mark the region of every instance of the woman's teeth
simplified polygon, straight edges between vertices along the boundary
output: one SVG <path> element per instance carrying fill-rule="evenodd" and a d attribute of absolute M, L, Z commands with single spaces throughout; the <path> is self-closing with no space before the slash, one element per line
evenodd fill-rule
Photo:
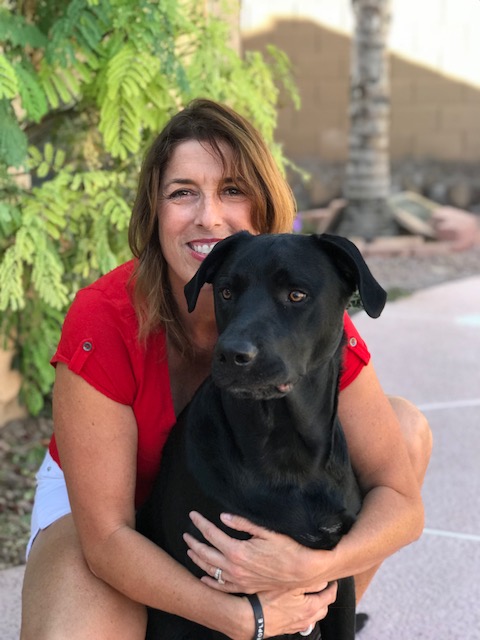
<path fill-rule="evenodd" d="M 196 252 L 204 255 L 208 255 L 212 250 L 217 243 L 201 244 L 196 244 L 196 243 L 191 245 L 192 249 Z"/>

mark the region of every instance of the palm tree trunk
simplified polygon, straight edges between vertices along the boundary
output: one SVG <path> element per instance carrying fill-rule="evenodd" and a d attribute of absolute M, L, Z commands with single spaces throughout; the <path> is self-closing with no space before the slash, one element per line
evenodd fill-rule
<path fill-rule="evenodd" d="M 349 153 L 344 186 L 344 194 L 348 202 L 338 231 L 347 235 L 358 235 L 370 239 L 376 235 L 391 233 L 396 229 L 387 202 L 391 186 L 389 147 L 390 88 L 387 44 L 390 20 L 391 0 L 351 0 L 355 16 L 355 29 L 352 41 L 351 68 Z"/>

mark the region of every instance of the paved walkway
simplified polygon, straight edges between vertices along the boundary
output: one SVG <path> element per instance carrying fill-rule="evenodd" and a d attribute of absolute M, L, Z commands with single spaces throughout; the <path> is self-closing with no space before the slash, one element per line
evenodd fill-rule
<path fill-rule="evenodd" d="M 421 540 L 389 558 L 376 577 L 359 608 L 371 617 L 359 640 L 480 640 L 480 298 L 480 276 L 420 291 L 412 296 L 389 304 L 379 320 L 373 321 L 363 314 L 356 318 L 356 324 L 371 349 L 378 374 L 386 391 L 407 397 L 420 407 L 428 418 L 434 434 L 434 449 L 423 492 L 426 511 L 426 528 Z"/>
<path fill-rule="evenodd" d="M 355 322 L 370 348 L 379 375 L 387 392 L 407 397 L 423 409 L 433 429 L 435 442 L 432 460 L 425 483 L 426 529 L 421 539 L 389 559 L 377 575 L 360 608 L 371 616 L 358 640 L 480 640 L 480 291 L 480 275 L 421 291 L 409 297 L 388 304 L 380 320 L 372 320 L 362 313 L 355 316 Z M 19 600 L 23 567 L 0 572 L 0 639 L 18 640 Z"/>

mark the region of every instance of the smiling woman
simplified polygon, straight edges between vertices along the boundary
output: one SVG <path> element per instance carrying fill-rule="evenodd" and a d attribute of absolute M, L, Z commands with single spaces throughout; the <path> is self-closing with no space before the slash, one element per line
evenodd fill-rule
<path fill-rule="evenodd" d="M 54 436 L 40 471 L 23 593 L 22 640 L 105 638 L 145 639 L 147 605 L 193 621 L 237 640 L 251 640 L 256 627 L 250 600 L 232 594 L 257 592 L 262 607 L 266 637 L 304 630 L 325 616 L 336 595 L 336 578 L 354 574 L 362 591 L 381 560 L 417 536 L 423 523 L 419 487 L 428 459 L 429 429 L 419 412 L 405 402 L 396 404 L 404 429 L 409 431 L 408 450 L 394 410 L 380 387 L 366 347 L 347 316 L 344 320 L 348 342 L 344 352 L 338 409 L 365 501 L 356 524 L 333 552 L 305 550 L 288 538 L 234 518 L 228 524 L 253 535 L 240 551 L 199 513 L 194 516 L 196 525 L 214 546 L 190 551 L 211 577 L 221 568 L 222 582 L 206 577 L 199 580 L 135 529 L 136 510 L 149 495 L 169 432 L 182 411 L 211 370 L 213 349 L 218 338 L 211 290 L 201 289 L 195 309 L 189 314 L 183 288 L 217 242 L 244 228 L 256 235 L 291 231 L 296 210 L 292 193 L 260 135 L 244 118 L 225 106 L 202 98 L 175 115 L 154 141 L 144 160 L 129 230 L 133 258 L 79 292 L 67 314 L 58 348 L 51 361 L 57 372 L 53 397 Z M 291 288 L 289 305 L 302 305 L 302 287 Z"/>

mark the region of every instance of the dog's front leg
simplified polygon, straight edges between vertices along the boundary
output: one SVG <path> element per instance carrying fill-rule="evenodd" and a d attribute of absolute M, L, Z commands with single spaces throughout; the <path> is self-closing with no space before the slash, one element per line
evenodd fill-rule
<path fill-rule="evenodd" d="M 354 640 L 355 636 L 355 586 L 353 577 L 338 580 L 338 589 L 336 601 L 330 606 L 326 618 L 320 622 L 321 634 L 322 640 Z"/>

